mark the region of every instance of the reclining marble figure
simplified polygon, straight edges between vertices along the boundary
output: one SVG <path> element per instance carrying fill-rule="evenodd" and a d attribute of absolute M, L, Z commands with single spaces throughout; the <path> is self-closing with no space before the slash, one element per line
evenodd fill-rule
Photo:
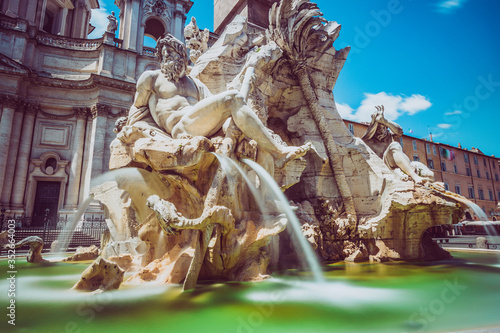
<path fill-rule="evenodd" d="M 264 223 L 257 218 L 248 218 L 252 213 L 251 203 L 240 201 L 245 196 L 234 188 L 228 191 L 224 182 L 225 174 L 220 166 L 215 169 L 206 164 L 209 158 L 206 153 L 213 151 L 230 156 L 257 156 L 244 150 L 247 145 L 266 153 L 256 159 L 274 170 L 270 163 L 280 169 L 287 163 L 306 154 L 312 147 L 311 142 L 301 146 L 288 146 L 274 137 L 272 132 L 264 125 L 247 101 L 257 79 L 254 68 L 246 68 L 240 90 L 232 89 L 213 95 L 201 81 L 187 74 L 188 58 L 186 45 L 168 33 L 157 42 L 157 55 L 161 62 L 161 69 L 144 72 L 138 80 L 135 97 L 127 118 L 119 119 L 116 123 L 117 138 L 112 145 L 111 169 L 130 166 L 139 166 L 147 170 L 151 168 L 162 176 L 171 194 L 163 196 L 146 194 L 146 205 L 153 213 L 159 225 L 172 244 L 179 240 L 174 237 L 195 237 L 195 250 L 184 280 L 184 290 L 194 288 L 203 263 L 209 261 L 204 274 L 211 270 L 210 276 L 228 276 L 240 280 L 254 279 L 265 275 L 268 261 L 258 253 L 270 237 L 284 230 L 286 222 L 279 216 Z M 226 245 L 219 250 L 230 253 L 240 251 L 239 260 L 226 259 L 223 264 L 204 258 L 211 239 Z M 256 236 L 245 241 L 241 233 L 246 234 L 246 224 Z M 180 233 L 186 229 L 199 230 L 200 234 Z M 158 253 L 146 256 L 146 264 L 156 257 Z M 140 237 L 145 234 L 146 222 L 138 232 Z M 152 253 L 157 250 L 152 245 L 148 252 Z M 215 225 L 220 225 L 220 231 L 214 231 Z M 152 219 L 142 216 L 141 221 Z M 217 254 L 209 258 L 220 258 Z"/>
<path fill-rule="evenodd" d="M 259 147 L 265 149 L 275 158 L 277 167 L 281 168 L 289 161 L 303 156 L 311 147 L 311 143 L 298 147 L 287 147 L 273 139 L 270 133 L 257 116 L 247 104 L 246 100 L 254 79 L 252 71 L 248 71 L 248 75 L 245 79 L 241 91 L 231 90 L 215 95 L 211 95 L 208 88 L 200 81 L 185 74 L 188 63 L 188 57 L 186 47 L 183 43 L 168 33 L 164 38 L 159 40 L 157 46 L 157 55 L 161 61 L 161 70 L 149 71 L 144 72 L 139 79 L 133 105 L 130 109 L 127 126 L 131 126 L 138 121 L 151 115 L 157 125 L 174 139 L 183 139 L 197 136 L 210 137 L 217 133 L 230 118 L 239 130 L 246 136 L 256 141 Z"/>
<path fill-rule="evenodd" d="M 399 141 L 403 134 L 403 130 L 401 126 L 392 121 L 388 120 L 384 117 L 384 106 L 376 106 L 377 111 L 372 114 L 372 120 L 366 132 L 362 138 L 378 156 L 382 158 L 387 166 L 402 178 L 406 175 L 410 177 L 416 184 L 421 184 L 434 181 L 434 173 L 421 163 L 417 162 L 411 162 L 407 155 L 403 151 L 403 149 Z M 400 174 L 401 170 L 404 174 Z"/>

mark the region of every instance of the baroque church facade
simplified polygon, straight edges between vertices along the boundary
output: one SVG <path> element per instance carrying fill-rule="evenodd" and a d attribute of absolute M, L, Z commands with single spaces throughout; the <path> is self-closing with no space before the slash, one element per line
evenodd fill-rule
<path fill-rule="evenodd" d="M 91 10 L 99 7 L 98 0 L 2 0 L 0 10 L 0 206 L 5 218 L 23 217 L 27 227 L 42 226 L 46 213 L 52 222 L 64 214 L 72 215 L 89 194 L 92 180 L 108 171 L 109 147 L 115 136 L 113 132 L 114 124 L 118 118 L 127 114 L 133 100 L 137 77 L 146 70 L 159 68 L 154 49 L 143 46 L 144 35 L 156 39 L 168 32 L 182 40 L 187 13 L 194 3 L 188 0 L 116 0 L 115 4 L 119 7 L 119 30 L 111 24 L 100 39 L 87 39 L 88 34 L 94 29 L 90 24 Z M 95 204 L 91 209 L 100 214 L 100 205 Z"/>

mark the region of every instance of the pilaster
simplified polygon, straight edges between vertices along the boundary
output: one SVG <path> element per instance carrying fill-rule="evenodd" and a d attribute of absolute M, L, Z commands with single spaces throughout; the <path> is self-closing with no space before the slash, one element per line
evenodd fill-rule
<path fill-rule="evenodd" d="M 39 109 L 39 106 L 28 104 L 25 108 L 21 138 L 18 150 L 17 159 L 14 177 L 11 206 L 15 209 L 22 209 L 23 207 L 29 163 L 33 137 L 35 119 Z"/>
<path fill-rule="evenodd" d="M 19 0 L 7 0 L 6 3 L 7 7 L 5 13 L 5 15 L 15 18 L 19 17 L 18 16 L 19 4 Z"/>
<path fill-rule="evenodd" d="M 72 150 L 72 157 L 70 167 L 70 175 L 65 203 L 65 209 L 76 209 L 78 206 L 79 192 L 82 167 L 82 159 L 84 146 L 86 125 L 86 120 L 89 113 L 89 108 L 74 108 L 75 115 L 77 120 Z"/>
<path fill-rule="evenodd" d="M 26 103 L 19 101 L 16 108 L 13 122 L 7 161 L 8 161 L 8 165 L 5 172 L 3 187 L 1 189 L 1 195 L 0 200 L 2 207 L 6 207 L 10 206 L 10 202 L 15 171 L 16 171 L 16 164 L 18 156 L 18 152 L 20 140 L 24 114 Z"/>
<path fill-rule="evenodd" d="M 11 139 L 12 129 L 14 118 L 15 111 L 18 105 L 18 101 L 16 97 L 12 96 L 2 96 L 0 102 L 2 105 L 3 110 L 0 122 L 0 189 L 4 190 L 3 188 L 7 166 L 14 167 L 14 166 L 9 164 L 8 157 L 9 150 Z"/>
<path fill-rule="evenodd" d="M 86 134 L 83 155 L 82 170 L 80 184 L 79 194 L 80 202 L 82 202 L 88 197 L 90 190 L 90 186 L 92 171 L 94 149 L 97 123 L 96 119 L 98 114 L 90 110 L 89 115 L 87 119 L 86 126 Z"/>
<path fill-rule="evenodd" d="M 104 152 L 107 147 L 106 146 L 107 118 L 111 108 L 107 105 L 98 103 L 92 107 L 91 112 L 93 118 L 96 124 L 94 142 L 94 148 L 92 166 L 92 171 L 91 175 L 92 177 L 101 175 L 104 171 Z"/>

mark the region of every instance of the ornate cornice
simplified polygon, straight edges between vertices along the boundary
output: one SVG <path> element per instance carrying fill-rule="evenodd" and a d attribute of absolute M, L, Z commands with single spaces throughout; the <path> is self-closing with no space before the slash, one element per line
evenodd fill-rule
<path fill-rule="evenodd" d="M 105 86 L 127 91 L 135 92 L 135 84 L 133 83 L 105 77 L 99 75 L 93 74 L 87 79 L 78 81 L 67 80 L 54 78 L 44 77 L 38 76 L 37 74 L 33 74 L 29 76 L 29 80 L 30 84 L 37 85 L 46 86 L 55 88 L 68 89 L 84 90 L 96 88 L 100 86 Z"/>
<path fill-rule="evenodd" d="M 97 87 L 97 85 L 101 85 L 110 87 L 122 90 L 133 92 L 135 92 L 136 88 L 136 84 L 134 83 L 123 81 L 105 77 L 103 76 L 92 74 L 90 79 Z"/>
<path fill-rule="evenodd" d="M 91 89 L 97 87 L 96 83 L 92 79 L 91 77 L 85 80 L 77 81 L 73 81 L 61 79 L 45 77 L 41 77 L 35 74 L 29 76 L 29 81 L 31 84 L 52 87 L 56 88 L 71 89 Z"/>

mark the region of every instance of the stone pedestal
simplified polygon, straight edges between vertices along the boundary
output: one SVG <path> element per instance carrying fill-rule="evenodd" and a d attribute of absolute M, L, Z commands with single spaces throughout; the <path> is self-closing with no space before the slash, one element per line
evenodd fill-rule
<path fill-rule="evenodd" d="M 110 31 L 106 31 L 103 35 L 103 43 L 105 44 L 114 46 L 114 43 L 115 33 L 109 32 Z"/>

